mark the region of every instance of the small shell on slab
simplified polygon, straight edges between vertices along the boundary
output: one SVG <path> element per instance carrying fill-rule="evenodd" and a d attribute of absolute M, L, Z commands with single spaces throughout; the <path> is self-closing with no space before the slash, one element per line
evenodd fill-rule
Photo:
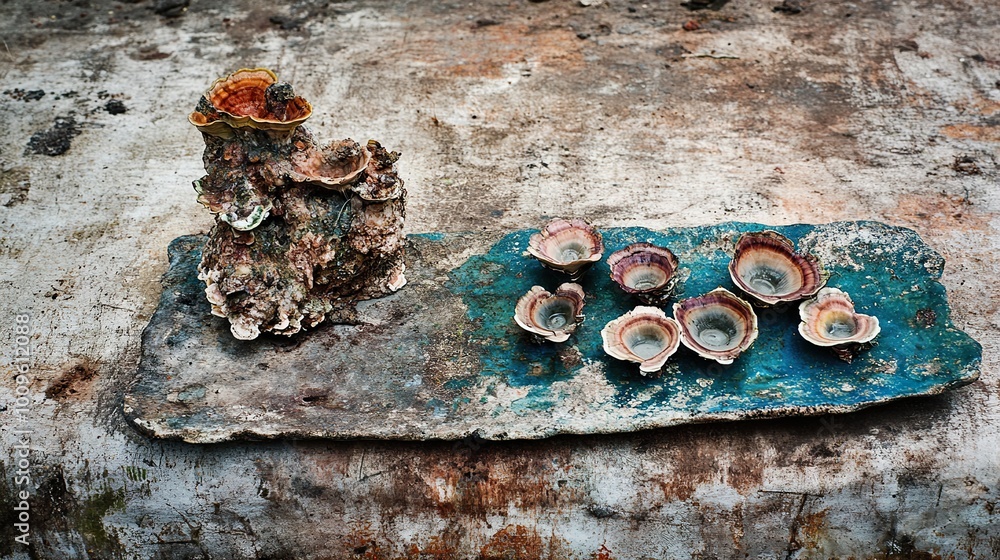
<path fill-rule="evenodd" d="M 405 272 L 405 264 L 401 264 L 398 270 L 389 280 L 387 286 L 390 291 L 395 292 L 399 290 L 407 284 L 407 280 L 404 274 Z"/>
<path fill-rule="evenodd" d="M 640 364 L 640 370 L 643 374 L 660 372 L 670 356 L 676 352 L 680 343 L 680 327 L 674 319 L 668 318 L 662 310 L 656 307 L 638 306 L 624 315 L 607 323 L 601 332 L 605 352 L 611 356 L 620 360 L 636 362 Z"/>
<path fill-rule="evenodd" d="M 757 317 L 750 304 L 727 290 L 720 287 L 702 296 L 686 299 L 674 304 L 674 315 L 680 326 L 682 343 L 700 356 L 725 364 L 731 364 L 740 354 L 751 346 L 758 336 L 758 324 Z"/>
<path fill-rule="evenodd" d="M 668 249 L 647 243 L 635 243 L 611 254 L 608 259 L 612 280 L 624 290 L 647 304 L 661 304 L 671 296 L 677 281 L 678 258 Z"/>
<path fill-rule="evenodd" d="M 795 252 L 794 245 L 790 240 L 774 231 L 744 233 L 737 242 L 734 256 L 729 265 L 730 274 L 735 285 L 759 303 L 769 305 L 800 300 L 813 295 L 825 284 L 829 276 L 815 256 Z"/>
<path fill-rule="evenodd" d="M 582 322 L 584 318 L 582 313 L 585 295 L 582 287 L 573 283 L 564 283 L 558 287 L 555 293 L 550 293 L 540 286 L 535 286 L 519 299 L 516 305 L 514 319 L 521 328 L 543 339 L 558 343 L 566 341 Z"/>
<path fill-rule="evenodd" d="M 871 342 L 881 331 L 878 317 L 856 313 L 853 302 L 848 294 L 836 288 L 822 288 L 815 297 L 800 304 L 799 311 L 801 320 L 798 329 L 801 336 L 814 345 L 832 348 L 841 359 L 849 363 L 866 344 Z"/>
<path fill-rule="evenodd" d="M 528 252 L 548 268 L 569 274 L 573 281 L 579 280 L 590 267 L 601 259 L 604 249 L 601 234 L 586 222 L 580 219 L 565 220 L 557 219 L 547 224 L 541 231 L 532 235 L 529 241 Z"/>

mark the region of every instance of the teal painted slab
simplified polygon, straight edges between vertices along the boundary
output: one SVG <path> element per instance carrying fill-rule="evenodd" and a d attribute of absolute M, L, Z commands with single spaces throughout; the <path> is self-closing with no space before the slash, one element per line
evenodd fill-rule
<path fill-rule="evenodd" d="M 514 303 L 534 284 L 553 289 L 567 279 L 524 256 L 530 230 L 502 236 L 439 234 L 411 236 L 407 287 L 393 296 L 360 305 L 358 326 L 326 326 L 293 340 L 268 336 L 248 343 L 232 339 L 224 321 L 210 316 L 195 271 L 203 238 L 189 237 L 174 241 L 162 301 L 143 337 L 143 355 L 136 381 L 125 400 L 126 415 L 145 433 L 203 443 L 233 439 L 292 437 L 411 439 L 459 439 L 474 434 L 485 439 L 540 438 L 562 433 L 609 433 L 713 420 L 846 412 L 902 397 L 935 394 L 976 380 L 982 347 L 951 324 L 945 291 L 939 280 L 945 262 L 912 231 L 870 221 L 774 227 L 740 223 L 654 231 L 638 227 L 602 230 L 608 252 L 640 240 L 670 247 L 680 259 L 682 279 L 674 299 L 698 295 L 720 286 L 735 291 L 726 269 L 739 233 L 774 228 L 820 258 L 832 276 L 828 284 L 850 293 L 859 312 L 876 315 L 883 327 L 876 346 L 847 364 L 828 350 L 807 344 L 797 333 L 797 307 L 758 310 L 761 335 L 751 349 L 727 367 L 702 359 L 682 347 L 658 378 L 640 376 L 637 366 L 605 356 L 599 332 L 604 324 L 639 304 L 612 284 L 606 262 L 599 262 L 581 281 L 587 295 L 585 323 L 566 344 L 536 343 L 512 322 Z"/>

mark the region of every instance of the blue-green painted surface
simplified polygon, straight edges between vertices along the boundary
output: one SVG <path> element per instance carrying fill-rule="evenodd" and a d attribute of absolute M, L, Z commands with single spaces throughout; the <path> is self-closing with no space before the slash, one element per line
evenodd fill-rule
<path fill-rule="evenodd" d="M 546 269 L 524 254 L 532 231 L 519 231 L 505 236 L 484 255 L 475 256 L 453 271 L 447 288 L 462 298 L 476 329 L 470 334 L 480 345 L 481 374 L 528 391 L 526 396 L 512 404 L 515 414 L 554 407 L 562 396 L 551 390 L 553 383 L 573 378 L 587 363 L 600 362 L 616 392 L 614 400 L 642 415 L 655 416 L 671 409 L 694 415 L 745 415 L 758 411 L 764 414 L 786 408 L 848 409 L 905 396 L 932 393 L 973 381 L 978 375 L 981 345 L 951 325 L 944 287 L 938 282 L 944 260 L 909 230 L 869 222 L 845 223 L 822 226 L 800 225 L 778 227 L 739 223 L 656 231 L 640 228 L 602 230 L 607 255 L 633 242 L 645 241 L 670 248 L 678 255 L 685 278 L 665 310 L 672 316 L 672 304 L 679 298 L 696 296 L 720 286 L 736 292 L 727 270 L 733 245 L 740 232 L 773 229 L 820 256 L 831 275 L 828 285 L 849 292 L 859 312 L 877 316 L 883 328 L 876 345 L 849 364 L 838 359 L 830 350 L 810 345 L 797 334 L 798 304 L 776 309 L 758 309 L 760 335 L 754 345 L 731 365 L 723 366 L 701 358 L 682 346 L 659 378 L 640 376 L 637 365 L 616 360 L 603 353 L 600 331 L 606 323 L 640 304 L 613 285 L 605 259 L 592 268 L 580 282 L 586 291 L 585 322 L 566 344 L 536 343 L 511 320 L 516 300 L 536 283 L 551 291 L 569 277 Z"/>

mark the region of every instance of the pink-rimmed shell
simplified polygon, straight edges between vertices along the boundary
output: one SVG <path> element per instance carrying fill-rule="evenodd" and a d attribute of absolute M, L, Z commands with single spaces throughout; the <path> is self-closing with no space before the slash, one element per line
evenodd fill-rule
<path fill-rule="evenodd" d="M 659 308 L 648 306 L 638 306 L 624 315 L 609 322 L 601 331 L 604 349 L 607 354 L 620 360 L 636 362 L 640 364 L 639 369 L 643 374 L 660 372 L 668 360 L 678 349 L 680 342 L 680 327 L 674 319 L 670 318 Z"/>
<path fill-rule="evenodd" d="M 543 339 L 558 343 L 566 341 L 584 320 L 583 309 L 585 296 L 582 287 L 573 283 L 564 283 L 558 287 L 554 293 L 549 292 L 540 286 L 535 286 L 519 299 L 515 308 L 514 320 L 521 328 Z"/>
<path fill-rule="evenodd" d="M 572 280 L 576 281 L 592 266 L 601 259 L 604 249 L 602 238 L 599 232 L 582 219 L 563 220 L 557 219 L 549 223 L 539 232 L 532 235 L 529 241 L 528 252 L 548 268 L 569 274 Z"/>
<path fill-rule="evenodd" d="M 356 180 L 372 160 L 370 151 L 353 140 L 348 139 L 329 143 L 321 149 L 310 146 L 303 150 L 297 149 L 293 151 L 290 157 L 292 168 L 289 175 L 292 179 L 301 182 L 310 182 L 329 188 L 337 189 Z"/>
<path fill-rule="evenodd" d="M 628 246 L 611 254 L 608 258 L 611 279 L 622 289 L 647 304 L 657 304 L 665 302 L 672 294 L 678 278 L 677 273 L 679 262 L 677 258 L 669 249 L 651 244 L 639 242 Z"/>
<path fill-rule="evenodd" d="M 730 364 L 743 352 L 749 348 L 758 336 L 758 324 L 757 317 L 749 303 L 725 289 L 720 287 L 702 296 L 686 299 L 674 304 L 674 316 L 680 326 L 682 343 L 700 356 L 725 364 Z"/>
<path fill-rule="evenodd" d="M 831 348 L 842 360 L 850 362 L 865 344 L 869 343 L 880 333 L 881 328 L 877 317 L 856 313 L 853 301 L 848 294 L 836 288 L 827 288 L 820 289 L 815 298 L 800 303 L 799 312 L 801 321 L 797 329 L 803 338 L 814 345 Z"/>
<path fill-rule="evenodd" d="M 730 276 L 737 287 L 760 304 L 769 305 L 795 301 L 814 295 L 826 282 L 829 276 L 824 270 L 817 258 L 811 255 L 797 253 L 791 240 L 773 231 L 744 233 L 737 242 L 734 256 L 729 265 Z"/>

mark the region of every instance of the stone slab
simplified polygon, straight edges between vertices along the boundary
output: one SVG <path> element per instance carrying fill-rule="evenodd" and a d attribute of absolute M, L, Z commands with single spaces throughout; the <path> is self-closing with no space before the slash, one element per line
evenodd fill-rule
<path fill-rule="evenodd" d="M 124 400 L 127 417 L 146 435 L 201 443 L 264 438 L 394 439 L 538 439 L 558 434 L 613 433 L 705 421 L 847 412 L 899 398 L 937 393 L 977 380 L 982 347 L 951 324 L 945 291 L 939 280 L 945 261 L 912 231 L 875 222 L 840 222 L 831 224 L 771 227 L 819 257 L 832 275 L 829 284 L 850 292 L 860 312 L 877 315 L 883 327 L 876 346 L 847 365 L 828 350 L 811 346 L 797 335 L 797 307 L 758 310 L 761 334 L 753 347 L 730 366 L 719 366 L 682 348 L 659 378 L 642 377 L 636 366 L 606 357 L 601 346 L 600 327 L 638 304 L 612 285 L 603 260 L 581 282 L 587 292 L 586 322 L 567 344 L 536 344 L 511 321 L 515 300 L 535 283 L 553 289 L 566 278 L 523 256 L 531 231 L 518 231 L 499 238 L 476 234 L 427 234 L 409 236 L 408 286 L 393 296 L 360 304 L 357 325 L 327 325 L 293 338 L 264 336 L 252 342 L 233 339 L 225 320 L 211 316 L 196 271 L 204 236 L 184 236 L 173 241 L 160 305 L 143 334 L 138 376 Z M 726 269 L 734 242 L 741 232 L 764 229 L 761 224 L 727 223 L 715 226 L 669 229 L 619 228 L 602 231 L 609 252 L 639 240 L 668 246 L 680 257 L 682 282 L 674 299 L 697 295 L 719 286 L 734 290 Z"/>

